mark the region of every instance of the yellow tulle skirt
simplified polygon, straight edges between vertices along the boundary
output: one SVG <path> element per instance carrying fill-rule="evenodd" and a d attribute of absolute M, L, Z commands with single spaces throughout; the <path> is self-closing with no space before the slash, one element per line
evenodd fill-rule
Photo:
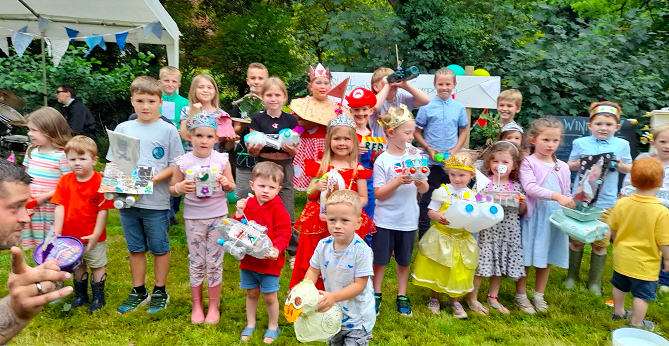
<path fill-rule="evenodd" d="M 478 264 L 478 245 L 472 235 L 464 230 L 456 230 L 438 224 L 431 227 L 419 241 L 419 252 L 414 262 L 413 281 L 415 285 L 426 287 L 440 293 L 444 293 L 453 298 L 464 296 L 473 290 L 473 284 L 474 274 Z"/>

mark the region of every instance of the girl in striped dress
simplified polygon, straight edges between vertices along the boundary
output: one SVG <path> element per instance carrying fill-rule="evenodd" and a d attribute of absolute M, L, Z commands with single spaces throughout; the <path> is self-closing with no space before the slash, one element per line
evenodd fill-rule
<path fill-rule="evenodd" d="M 63 148 L 71 136 L 71 131 L 64 117 L 56 109 L 49 107 L 43 107 L 27 116 L 28 134 L 31 140 L 31 144 L 26 153 L 23 163 L 32 179 L 30 187 L 32 197 L 36 199 L 37 204 L 30 222 L 26 224 L 22 232 L 22 244 L 25 249 L 42 243 L 46 234 L 53 223 L 55 206 L 50 200 L 54 193 L 60 178 L 64 174 L 71 172 Z"/>

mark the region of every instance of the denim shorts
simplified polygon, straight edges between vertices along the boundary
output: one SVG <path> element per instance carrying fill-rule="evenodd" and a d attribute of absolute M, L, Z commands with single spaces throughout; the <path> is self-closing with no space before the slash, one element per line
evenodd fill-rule
<path fill-rule="evenodd" d="M 272 293 L 276 292 L 280 289 L 279 280 L 279 276 L 251 271 L 250 270 L 240 269 L 240 288 L 248 290 L 249 289 L 253 289 L 260 286 L 261 293 Z"/>
<path fill-rule="evenodd" d="M 119 210 L 120 219 L 129 252 L 134 253 L 139 253 L 149 251 L 155 255 L 162 255 L 168 253 L 170 249 L 168 234 L 169 226 L 169 210 L 155 210 L 132 207 Z"/>
<path fill-rule="evenodd" d="M 611 283 L 614 287 L 623 292 L 632 292 L 633 297 L 648 301 L 655 301 L 656 297 L 657 281 L 648 281 L 632 278 L 614 271 L 611 279 Z"/>

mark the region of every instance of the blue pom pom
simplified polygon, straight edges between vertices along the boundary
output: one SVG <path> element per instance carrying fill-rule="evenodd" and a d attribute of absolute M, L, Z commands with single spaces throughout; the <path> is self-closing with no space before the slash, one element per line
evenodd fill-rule
<path fill-rule="evenodd" d="M 247 224 L 248 220 L 247 222 L 247 219 L 241 219 L 241 223 L 243 224 Z"/>
<path fill-rule="evenodd" d="M 465 207 L 465 211 L 469 213 L 473 212 L 474 208 L 474 206 L 470 204 L 469 204 Z"/>
<path fill-rule="evenodd" d="M 226 241 L 223 239 L 219 239 L 218 238 L 217 243 L 222 246 Z"/>
<path fill-rule="evenodd" d="M 498 208 L 495 206 L 491 206 L 490 209 L 491 214 L 493 214 L 493 215 L 498 213 Z"/>

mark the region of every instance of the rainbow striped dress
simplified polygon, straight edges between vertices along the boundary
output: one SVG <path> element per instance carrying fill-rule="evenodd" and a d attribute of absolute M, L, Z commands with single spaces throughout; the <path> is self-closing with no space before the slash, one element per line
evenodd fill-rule
<path fill-rule="evenodd" d="M 27 169 L 27 173 L 33 178 L 30 186 L 31 196 L 54 191 L 56 188 L 61 176 L 71 171 L 67 163 L 66 155 L 63 150 L 59 149 L 50 152 L 40 153 L 38 147 L 31 150 L 29 155 L 26 153 L 23 164 Z M 47 201 L 33 210 L 34 212 L 30 222 L 26 224 L 22 232 L 22 244 L 24 248 L 29 248 L 42 243 L 45 236 L 54 221 L 54 217 L 55 205 Z"/>

